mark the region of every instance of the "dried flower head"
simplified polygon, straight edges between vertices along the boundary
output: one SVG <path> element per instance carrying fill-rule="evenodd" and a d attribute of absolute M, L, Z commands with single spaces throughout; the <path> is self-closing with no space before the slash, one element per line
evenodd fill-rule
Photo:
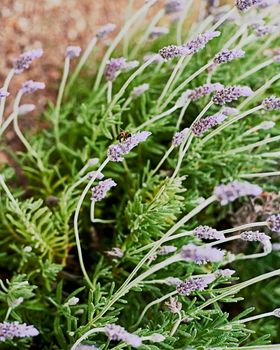
<path fill-rule="evenodd" d="M 122 258 L 124 254 L 123 253 L 121 249 L 117 247 L 112 248 L 110 251 L 106 251 L 107 256 L 117 258 Z"/>
<path fill-rule="evenodd" d="M 19 74 L 30 67 L 30 65 L 33 61 L 34 60 L 41 57 L 43 54 L 43 50 L 41 49 L 36 49 L 29 51 L 22 54 L 19 57 L 15 62 L 14 64 L 15 74 Z"/>
<path fill-rule="evenodd" d="M 271 96 L 269 97 L 264 99 L 262 103 L 263 107 L 267 110 L 279 110 L 280 108 L 280 98 L 276 98 L 275 96 Z"/>
<path fill-rule="evenodd" d="M 224 234 L 220 232 L 215 229 L 208 226 L 198 226 L 198 227 L 194 229 L 194 234 L 197 238 L 209 240 L 221 240 L 225 238 Z"/>
<path fill-rule="evenodd" d="M 261 3 L 263 1 L 261 0 L 236 0 L 235 3 L 236 7 L 241 11 L 245 11 L 247 10 L 254 5 L 257 5 Z"/>
<path fill-rule="evenodd" d="M 156 343 L 163 342 L 166 338 L 161 334 L 157 333 L 153 333 L 152 335 L 145 337 L 145 339 L 150 341 L 151 342 Z"/>
<path fill-rule="evenodd" d="M 186 53 L 186 49 L 182 46 L 174 45 L 170 45 L 160 49 L 159 52 L 160 56 L 165 60 L 169 60 L 174 58 L 184 56 Z"/>
<path fill-rule="evenodd" d="M 194 278 L 190 278 L 184 282 L 183 282 L 176 287 L 178 293 L 183 296 L 187 296 L 194 292 L 199 291 L 203 291 L 209 284 L 215 280 L 215 276 L 211 275 L 207 275 L 209 276 Z"/>
<path fill-rule="evenodd" d="M 22 93 L 23 94 L 27 94 L 32 93 L 38 90 L 46 88 L 45 87 L 45 83 L 33 81 L 34 80 L 29 80 L 25 82 L 24 82 L 21 87 L 20 90 Z"/>
<path fill-rule="evenodd" d="M 172 144 L 173 146 L 177 147 L 182 144 L 182 142 L 186 139 L 189 129 L 190 128 L 186 128 L 179 132 L 176 132 L 174 136 L 173 135 Z"/>
<path fill-rule="evenodd" d="M 271 215 L 267 218 L 267 222 L 268 226 L 270 229 L 271 230 L 275 232 L 280 233 L 280 214 L 273 214 L 275 215 Z"/>
<path fill-rule="evenodd" d="M 0 323 L 0 341 L 5 341 L 9 339 L 18 338 L 30 337 L 37 336 L 39 333 L 37 329 L 32 325 L 20 324 L 20 323 L 16 321 L 11 323 L 7 322 Z"/>
<path fill-rule="evenodd" d="M 208 130 L 213 127 L 222 123 L 227 117 L 227 116 L 220 112 L 214 115 L 204 118 L 196 122 L 192 125 L 191 129 L 194 135 L 199 136 L 203 134 Z"/>
<path fill-rule="evenodd" d="M 116 25 L 112 23 L 108 23 L 98 29 L 96 33 L 96 37 L 99 39 L 103 39 L 103 38 L 111 33 L 115 30 L 116 26 Z"/>
<path fill-rule="evenodd" d="M 280 308 L 278 308 L 273 311 L 274 316 L 275 316 L 280 318 Z"/>
<path fill-rule="evenodd" d="M 190 244 L 183 246 L 180 254 L 182 259 L 183 260 L 196 262 L 198 264 L 202 264 L 208 262 L 217 262 L 222 260 L 224 255 L 223 251 L 220 250 L 215 248 L 207 247 L 201 247 L 190 243 Z"/>
<path fill-rule="evenodd" d="M 216 64 L 220 64 L 230 62 L 235 59 L 239 58 L 244 57 L 245 53 L 243 50 L 239 49 L 231 49 L 233 50 L 224 49 L 214 57 L 214 63 Z"/>
<path fill-rule="evenodd" d="M 234 181 L 224 185 L 224 184 L 217 186 L 214 190 L 214 194 L 221 205 L 226 205 L 231 202 L 232 202 L 241 197 L 246 196 L 258 196 L 263 192 L 262 188 L 257 185 L 249 184 L 251 183 L 245 182 Z"/>
<path fill-rule="evenodd" d="M 146 131 L 142 131 L 132 135 L 125 140 L 125 141 L 109 146 L 107 153 L 108 158 L 112 161 L 117 162 L 119 162 L 123 160 L 123 156 L 127 154 L 141 142 L 146 141 L 146 140 L 151 134 L 151 132 Z"/>
<path fill-rule="evenodd" d="M 149 90 L 149 84 L 145 83 L 143 84 L 138 86 L 132 89 L 131 94 L 130 94 L 133 99 L 135 99 L 142 95 L 143 94 L 147 91 Z"/>
<path fill-rule="evenodd" d="M 154 27 L 151 32 L 149 36 L 150 39 L 155 39 L 161 36 L 169 33 L 169 28 L 165 27 Z"/>
<path fill-rule="evenodd" d="M 181 311 L 182 307 L 182 303 L 178 301 L 179 300 L 175 297 L 170 297 L 170 298 L 166 303 L 165 301 L 165 306 L 168 308 L 171 313 L 176 313 Z"/>
<path fill-rule="evenodd" d="M 81 52 L 81 48 L 78 46 L 68 46 L 66 50 L 65 56 L 69 58 L 70 59 L 72 59 L 76 57 L 79 57 Z"/>
<path fill-rule="evenodd" d="M 8 95 L 9 97 L 9 92 L 5 91 L 2 87 L 2 89 L 0 89 L 0 99 L 3 98 L 7 97 Z"/>
<path fill-rule="evenodd" d="M 70 298 L 64 305 L 67 306 L 74 306 L 78 304 L 79 300 L 79 298 L 75 297 Z"/>
<path fill-rule="evenodd" d="M 100 181 L 99 184 L 92 188 L 92 195 L 91 199 L 94 201 L 100 201 L 105 198 L 105 197 L 107 193 L 112 187 L 117 186 L 116 182 L 110 178 L 103 181 Z"/>
<path fill-rule="evenodd" d="M 202 34 L 199 34 L 198 37 L 190 41 L 183 45 L 183 48 L 186 50 L 185 55 L 191 55 L 195 53 L 204 48 L 209 41 L 216 37 L 220 36 L 221 33 L 219 31 L 215 31 L 213 32 L 209 31 Z"/>
<path fill-rule="evenodd" d="M 104 75 L 106 80 L 108 81 L 112 81 L 115 79 L 118 72 L 119 71 L 123 68 L 124 68 L 126 63 L 126 59 L 123 57 L 119 57 L 121 58 L 114 58 L 110 60 L 107 64 L 105 68 Z"/>
<path fill-rule="evenodd" d="M 257 126 L 261 129 L 264 129 L 265 130 L 273 128 L 275 126 L 275 122 L 271 121 L 265 121 L 261 123 Z"/>
<path fill-rule="evenodd" d="M 177 13 L 183 11 L 184 7 L 183 0 L 169 0 L 165 5 L 165 13 L 168 14 Z"/>
<path fill-rule="evenodd" d="M 137 335 L 131 334 L 124 329 L 123 327 L 113 324 L 109 324 L 104 327 L 105 329 L 105 333 L 111 341 L 123 341 L 135 348 L 137 348 L 141 346 L 142 342 L 141 338 Z"/>
<path fill-rule="evenodd" d="M 230 86 L 228 87 L 223 88 L 225 89 L 218 90 L 213 98 L 213 102 L 216 104 L 223 105 L 230 102 L 237 100 L 241 97 L 245 97 L 250 96 L 254 93 L 253 92 L 250 87 L 244 86 Z"/>

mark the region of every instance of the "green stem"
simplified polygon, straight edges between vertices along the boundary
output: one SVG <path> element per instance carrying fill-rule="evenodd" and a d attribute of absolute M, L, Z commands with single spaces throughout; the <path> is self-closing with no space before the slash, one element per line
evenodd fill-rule
<path fill-rule="evenodd" d="M 251 150 L 254 148 L 262 146 L 270 143 L 275 142 L 280 140 L 280 135 L 277 136 L 269 138 L 266 139 L 255 143 L 250 144 L 246 146 L 230 150 L 227 154 L 235 154 L 250 150 Z"/>
<path fill-rule="evenodd" d="M 239 82 L 248 77 L 252 75 L 262 69 L 268 66 L 274 62 L 274 60 L 273 59 L 269 59 L 262 63 L 261 63 L 253 68 L 247 71 L 235 80 L 234 83 L 235 83 Z"/>
<path fill-rule="evenodd" d="M 87 332 L 82 335 L 73 345 L 70 350 L 76 350 L 83 340 L 85 340 L 91 335 L 95 333 L 103 332 L 104 334 L 105 330 L 104 327 L 99 327 L 101 328 L 95 328 L 91 329 Z"/>

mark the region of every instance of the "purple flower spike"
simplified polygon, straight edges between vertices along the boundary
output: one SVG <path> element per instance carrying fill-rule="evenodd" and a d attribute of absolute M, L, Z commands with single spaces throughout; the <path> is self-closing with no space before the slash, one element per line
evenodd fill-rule
<path fill-rule="evenodd" d="M 105 198 L 105 197 L 107 193 L 112 187 L 117 186 L 116 182 L 110 178 L 103 181 L 100 181 L 99 184 L 92 188 L 92 195 L 91 199 L 94 201 L 100 201 Z"/>
<path fill-rule="evenodd" d="M 115 324 L 107 324 L 105 327 L 105 333 L 111 341 L 123 341 L 135 348 L 137 348 L 141 346 L 142 342 L 141 338 L 137 335 L 131 334 L 128 332 L 122 327 Z"/>
<path fill-rule="evenodd" d="M 15 74 L 19 74 L 30 67 L 30 65 L 33 61 L 34 60 L 41 57 L 43 54 L 43 50 L 41 49 L 36 49 L 24 53 L 19 56 L 19 57 L 15 62 L 14 66 L 15 72 Z"/>
<path fill-rule="evenodd" d="M 140 96 L 145 93 L 145 92 L 149 90 L 149 84 L 145 84 L 147 83 L 140 85 L 134 88 L 131 93 L 131 97 L 134 99 L 138 98 Z"/>
<path fill-rule="evenodd" d="M 182 144 L 182 143 L 185 139 L 188 133 L 189 129 L 190 128 L 186 128 L 179 132 L 176 132 L 174 136 L 173 135 L 172 144 L 173 146 L 177 147 Z"/>
<path fill-rule="evenodd" d="M 273 33 L 279 28 L 275 25 L 256 25 L 255 28 L 254 32 L 257 37 L 262 37 L 269 34 Z"/>
<path fill-rule="evenodd" d="M 150 39 L 155 39 L 161 36 L 169 33 L 169 28 L 165 27 L 154 27 L 149 36 Z"/>
<path fill-rule="evenodd" d="M 20 325 L 18 321 L 10 323 L 6 322 L 0 323 L 0 341 L 5 341 L 9 339 L 18 338 L 30 337 L 37 336 L 39 333 L 37 329 L 32 325 L 21 324 Z"/>
<path fill-rule="evenodd" d="M 262 232 L 256 231 L 244 231 L 246 232 L 242 232 L 241 235 L 240 234 L 242 240 L 247 241 L 251 241 L 249 242 L 256 241 L 260 242 L 262 243 L 271 239 L 269 236 Z"/>
<path fill-rule="evenodd" d="M 166 3 L 165 8 L 165 13 L 168 14 L 176 13 L 180 12 L 184 10 L 184 5 L 182 0 L 170 0 Z"/>
<path fill-rule="evenodd" d="M 197 38 L 190 41 L 183 45 L 183 46 L 186 50 L 186 55 L 191 55 L 197 52 L 205 47 L 207 43 L 213 39 L 214 38 L 220 36 L 221 33 L 218 31 L 211 32 L 209 31 L 202 34 L 199 34 Z"/>
<path fill-rule="evenodd" d="M 194 135 L 199 136 L 203 134 L 208 130 L 213 127 L 222 123 L 227 117 L 227 116 L 220 112 L 214 115 L 204 118 L 200 120 L 193 124 L 193 125 L 191 128 Z"/>
<path fill-rule="evenodd" d="M 69 58 L 70 59 L 72 59 L 76 57 L 79 57 L 81 52 L 81 48 L 78 46 L 68 46 L 66 50 L 65 56 Z"/>
<path fill-rule="evenodd" d="M 161 49 L 159 51 L 160 56 L 165 60 L 169 60 L 174 58 L 184 56 L 186 53 L 186 49 L 182 46 L 174 45 L 170 45 L 165 47 L 164 47 Z"/>
<path fill-rule="evenodd" d="M 270 215 L 267 219 L 267 223 L 269 228 L 273 231 L 279 233 L 280 233 L 280 214 L 273 214 L 275 215 Z"/>
<path fill-rule="evenodd" d="M 262 104 L 265 109 L 268 110 L 279 110 L 280 108 L 280 98 L 276 98 L 274 95 L 263 100 Z"/>
<path fill-rule="evenodd" d="M 223 105 L 230 102 L 237 100 L 241 97 L 246 97 L 250 96 L 254 93 L 253 92 L 250 87 L 244 86 L 228 86 L 230 87 L 225 87 L 224 89 L 217 91 L 214 97 L 213 98 L 213 102 L 216 104 Z"/>
<path fill-rule="evenodd" d="M 221 240 L 225 238 L 224 234 L 220 232 L 215 229 L 208 226 L 199 226 L 194 230 L 194 234 L 197 238 L 209 240 Z"/>
<path fill-rule="evenodd" d="M 261 0 L 236 0 L 235 3 L 236 7 L 241 11 L 246 11 L 251 7 L 254 5 L 257 5 L 261 3 L 263 1 Z"/>
<path fill-rule="evenodd" d="M 187 296 L 194 292 L 198 291 L 202 291 L 211 283 L 215 280 L 215 276 L 211 275 L 207 275 L 209 276 L 195 278 L 191 278 L 180 284 L 176 288 L 178 293 L 183 296 Z"/>
<path fill-rule="evenodd" d="M 111 33 L 115 30 L 116 26 L 116 25 L 112 23 L 107 23 L 109 24 L 106 24 L 98 29 L 96 33 L 96 37 L 99 39 L 103 39 L 103 38 Z"/>
<path fill-rule="evenodd" d="M 124 68 L 126 63 L 126 59 L 122 57 L 118 58 L 114 58 L 109 61 L 106 66 L 104 73 L 105 79 L 108 81 L 113 81 L 116 77 L 117 72 Z"/>
<path fill-rule="evenodd" d="M 245 54 L 244 50 L 236 49 L 230 50 L 226 49 L 218 53 L 214 58 L 214 63 L 216 64 L 220 64 L 230 62 L 235 59 L 243 57 Z"/>
<path fill-rule="evenodd" d="M 115 162 L 119 162 L 123 160 L 123 156 L 127 154 L 141 142 L 146 141 L 146 140 L 151 134 L 151 132 L 146 131 L 142 131 L 132 135 L 125 140 L 125 141 L 109 146 L 107 153 L 108 158 L 112 161 Z"/>
<path fill-rule="evenodd" d="M 45 83 L 40 82 L 36 82 L 32 80 L 30 80 L 23 83 L 20 89 L 22 93 L 23 94 L 27 94 L 32 93 L 38 90 L 40 90 L 45 88 Z"/>
<path fill-rule="evenodd" d="M 220 185 L 214 188 L 214 194 L 217 198 L 221 205 L 226 205 L 231 202 L 232 202 L 241 197 L 246 196 L 256 196 L 260 195 L 263 191 L 262 188 L 257 185 L 254 185 L 247 182 L 242 182 L 234 181 L 224 185 Z"/>
<path fill-rule="evenodd" d="M 203 247 L 197 246 L 193 244 L 189 244 L 184 246 L 183 246 L 182 250 L 180 254 L 182 259 L 188 261 L 193 261 L 197 263 L 198 264 L 203 264 L 207 262 L 218 262 L 222 260 L 224 255 L 224 253 L 220 250 L 215 248 L 207 247 Z"/>
<path fill-rule="evenodd" d="M 3 98 L 7 97 L 8 95 L 9 97 L 9 92 L 5 91 L 4 89 L 0 89 L 0 99 Z"/>
<path fill-rule="evenodd" d="M 240 111 L 238 109 L 229 107 L 224 107 L 220 110 L 222 111 L 220 112 L 227 116 L 234 115 L 238 114 Z"/>
<path fill-rule="evenodd" d="M 224 87 L 222 84 L 218 83 L 214 83 L 210 84 L 206 84 L 202 86 L 200 86 L 192 90 L 188 90 L 181 96 L 184 96 L 185 100 L 191 99 L 189 100 L 194 101 L 195 101 L 202 97 L 212 93 L 215 92 L 222 90 Z"/>

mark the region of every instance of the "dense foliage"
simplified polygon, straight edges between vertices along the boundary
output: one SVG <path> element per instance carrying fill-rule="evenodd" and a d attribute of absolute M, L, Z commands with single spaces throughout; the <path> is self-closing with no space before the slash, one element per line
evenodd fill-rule
<path fill-rule="evenodd" d="M 184 24 L 192 12 L 193 1 L 168 1 L 165 10 L 160 9 L 148 21 L 145 16 L 155 1 L 150 0 L 128 18 L 119 34 L 115 34 L 103 58 L 95 59 L 95 47 L 103 48 L 108 33 L 114 30 L 114 25 L 108 25 L 97 33 L 86 50 L 81 53 L 77 47 L 67 48 L 63 76 L 56 105 L 50 105 L 41 118 L 50 125 L 34 135 L 19 130 L 17 119 L 28 112 L 21 109 L 25 93 L 45 87 L 31 82 L 20 90 L 14 101 L 13 127 L 24 147 L 22 152 L 15 153 L 3 141 L 1 147 L 18 164 L 15 169 L 6 165 L 1 168 L 0 279 L 0 349 L 121 349 L 135 347 L 142 349 L 271 349 L 269 343 L 280 343 L 279 328 L 279 284 L 279 208 L 279 121 L 280 55 L 279 22 L 280 6 L 276 1 L 267 7 L 256 4 L 244 12 L 240 1 L 235 2 L 238 8 L 207 6 L 205 16 L 187 28 Z M 5 337 L 4 322 L 34 325 L 39 334 Z M 0 105 L 4 106 L 9 83 L 5 81 Z M 19 59 L 10 76 L 20 72 L 23 61 Z M 169 29 L 157 26 L 162 18 L 170 21 Z M 5 121 L 0 130 L 4 141 Z M 37 50 L 30 61 L 42 55 Z M 235 110 L 224 110 L 224 103 Z M 126 331 L 118 329 L 113 324 L 123 326 Z M 132 31 L 140 23 L 140 30 Z"/>

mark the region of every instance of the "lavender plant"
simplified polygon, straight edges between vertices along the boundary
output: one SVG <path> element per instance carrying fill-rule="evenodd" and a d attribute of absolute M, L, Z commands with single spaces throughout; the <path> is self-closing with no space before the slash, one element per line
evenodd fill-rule
<path fill-rule="evenodd" d="M 48 127 L 34 135 L 21 128 L 21 122 L 35 107 L 21 101 L 27 93 L 39 94 L 46 84 L 29 80 L 23 84 L 15 97 L 13 112 L 3 120 L 6 100 L 12 98 L 9 89 L 13 76 L 29 69 L 32 78 L 32 66 L 42 60 L 43 51 L 37 49 L 24 53 L 17 59 L 0 91 L 1 149 L 13 158 L 18 167 L 1 164 L 0 187 L 1 198 L 0 311 L 0 349 L 65 349 L 69 350 L 118 349 L 279 349 L 279 250 L 280 216 L 279 181 L 279 72 L 279 1 L 235 1 L 234 7 L 220 6 L 218 1 L 203 1 L 205 16 L 188 26 L 194 4 L 192 0 L 167 0 L 150 21 L 146 16 L 157 0 L 148 0 L 128 19 L 118 33 L 112 23 L 102 26 L 86 47 L 69 46 L 66 50 L 63 72 L 56 103 L 48 108 L 42 117 L 48 121 Z M 22 152 L 14 152 L 5 141 L 7 128 L 12 128 L 22 144 Z M 105 52 L 103 59 L 87 60 L 97 44 Z M 124 38 L 136 23 L 141 23 L 141 31 Z M 108 35 L 116 35 L 106 51 L 103 39 Z M 168 29 L 160 22 L 164 16 L 169 23 Z"/>

